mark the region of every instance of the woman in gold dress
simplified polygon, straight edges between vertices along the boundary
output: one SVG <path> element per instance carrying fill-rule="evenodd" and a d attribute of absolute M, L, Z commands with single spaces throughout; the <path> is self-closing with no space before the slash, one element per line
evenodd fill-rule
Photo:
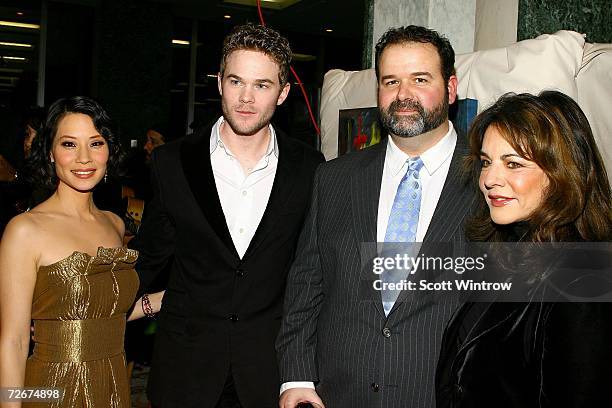
<path fill-rule="evenodd" d="M 28 212 L 13 218 L 6 228 L 0 244 L 0 387 L 5 387 L 0 399 L 1 407 L 36 406 L 67 407 L 130 407 L 130 395 L 123 347 L 126 316 L 133 304 L 138 285 L 138 278 L 134 270 L 137 253 L 123 247 L 124 224 L 117 215 L 97 209 L 92 198 L 92 190 L 116 165 L 120 148 L 110 129 L 110 119 L 101 106 L 87 97 L 72 97 L 58 100 L 51 106 L 41 133 L 36 139 L 31 155 L 35 175 L 55 190 L 49 198 Z M 63 398 L 42 403 L 41 398 L 49 395 L 36 392 L 30 400 L 8 401 L 8 397 L 26 397 L 30 395 L 13 391 L 24 387 L 37 388 L 53 387 L 61 390 Z M 137 300 L 129 319 L 158 311 L 163 292 Z M 34 352 L 28 357 L 31 321 L 34 321 Z"/>

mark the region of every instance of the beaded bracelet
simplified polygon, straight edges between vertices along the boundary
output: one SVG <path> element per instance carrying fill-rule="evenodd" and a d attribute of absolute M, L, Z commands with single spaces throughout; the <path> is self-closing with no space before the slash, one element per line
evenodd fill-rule
<path fill-rule="evenodd" d="M 151 305 L 148 294 L 144 294 L 142 297 L 142 310 L 145 316 L 150 318 L 154 318 L 155 314 Z"/>

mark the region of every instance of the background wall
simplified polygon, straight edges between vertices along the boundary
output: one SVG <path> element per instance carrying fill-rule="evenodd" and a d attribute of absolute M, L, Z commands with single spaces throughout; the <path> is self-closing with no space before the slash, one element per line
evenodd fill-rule
<path fill-rule="evenodd" d="M 612 0 L 519 0 L 518 31 L 518 40 L 532 38 L 545 33 L 553 33 L 562 29 L 572 30 L 587 34 L 586 41 L 592 43 L 612 43 Z"/>
<path fill-rule="evenodd" d="M 517 38 L 518 0 L 477 0 L 476 5 L 476 15 L 475 40 L 474 51 L 504 47 L 516 42 Z"/>
<path fill-rule="evenodd" d="M 169 7 L 136 0 L 124 0 L 120 2 L 112 0 L 103 0 L 96 15 L 96 48 L 94 54 L 93 94 L 107 107 L 112 118 L 121 125 L 121 136 L 124 142 L 134 139 L 142 139 L 145 127 L 161 123 L 165 123 L 169 120 L 172 64 L 172 48 L 173 18 Z"/>

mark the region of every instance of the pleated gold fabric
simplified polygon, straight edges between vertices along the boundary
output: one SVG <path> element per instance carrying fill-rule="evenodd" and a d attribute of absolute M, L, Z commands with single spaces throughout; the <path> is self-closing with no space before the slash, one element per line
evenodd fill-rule
<path fill-rule="evenodd" d="M 64 396 L 61 402 L 43 403 L 25 403 L 23 407 L 45 407 L 130 408 L 130 394 L 123 346 L 125 329 L 126 313 L 132 304 L 139 284 L 134 267 L 138 252 L 124 248 L 100 248 L 94 257 L 78 251 L 56 263 L 39 268 L 33 299 L 32 316 L 34 323 L 34 352 L 27 361 L 25 387 L 57 387 L 64 390 Z"/>

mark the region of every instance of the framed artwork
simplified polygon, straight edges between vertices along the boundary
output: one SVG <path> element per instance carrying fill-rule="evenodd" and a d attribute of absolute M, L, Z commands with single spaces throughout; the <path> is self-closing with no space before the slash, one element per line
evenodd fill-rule
<path fill-rule="evenodd" d="M 375 106 L 370 108 L 344 109 L 339 111 L 338 151 L 339 156 L 347 153 L 364 149 L 380 142 L 382 137 L 382 129 L 378 119 L 378 110 Z"/>

